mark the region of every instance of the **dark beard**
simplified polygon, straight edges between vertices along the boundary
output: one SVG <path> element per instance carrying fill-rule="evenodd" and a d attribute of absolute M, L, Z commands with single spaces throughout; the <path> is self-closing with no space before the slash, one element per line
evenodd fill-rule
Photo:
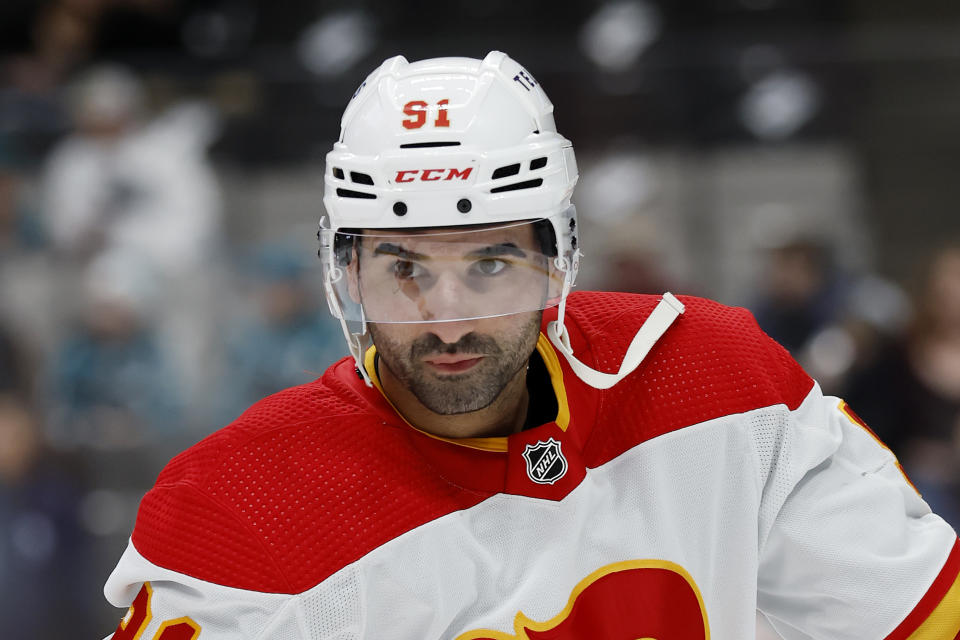
<path fill-rule="evenodd" d="M 430 411 L 443 415 L 463 414 L 484 409 L 492 404 L 521 369 L 525 367 L 535 347 L 539 333 L 541 313 L 535 313 L 529 321 L 499 342 L 490 336 L 470 332 L 452 344 L 446 343 L 433 333 L 425 333 L 408 345 L 398 344 L 385 337 L 375 324 L 370 324 L 370 330 L 379 355 L 397 379 Z M 471 370 L 465 373 L 437 376 L 428 371 L 423 363 L 425 357 L 436 354 L 453 354 L 458 353 L 484 354 L 484 358 Z"/>

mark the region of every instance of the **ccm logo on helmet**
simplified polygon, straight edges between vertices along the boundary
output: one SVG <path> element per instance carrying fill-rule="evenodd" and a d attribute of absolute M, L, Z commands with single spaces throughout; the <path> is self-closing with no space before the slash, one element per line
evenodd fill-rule
<path fill-rule="evenodd" d="M 464 169 L 460 169 L 452 168 L 448 169 L 398 170 L 394 182 L 401 183 L 413 182 L 417 180 L 426 181 L 451 180 L 455 178 L 462 180 L 467 180 L 472 172 L 472 166 Z"/>

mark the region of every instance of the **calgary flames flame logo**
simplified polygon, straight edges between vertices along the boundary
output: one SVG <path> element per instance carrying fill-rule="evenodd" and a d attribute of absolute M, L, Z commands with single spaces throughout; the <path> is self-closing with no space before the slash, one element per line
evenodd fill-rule
<path fill-rule="evenodd" d="M 706 611 L 700 591 L 687 571 L 674 563 L 658 560 L 634 560 L 607 565 L 592 573 L 576 585 L 565 608 L 547 622 L 535 622 L 519 611 L 516 617 L 513 634 L 486 629 L 472 631 L 458 636 L 456 640 L 592 640 L 598 638 L 609 640 L 710 640 L 710 634 Z"/>

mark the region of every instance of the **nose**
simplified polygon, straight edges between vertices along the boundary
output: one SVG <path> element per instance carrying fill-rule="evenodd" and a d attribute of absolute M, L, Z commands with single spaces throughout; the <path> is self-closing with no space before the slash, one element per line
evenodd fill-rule
<path fill-rule="evenodd" d="M 439 274 L 434 283 L 423 293 L 419 305 L 423 320 L 436 321 L 452 321 L 474 317 L 477 300 L 476 294 L 470 291 L 452 270 L 445 270 Z"/>
<path fill-rule="evenodd" d="M 446 322 L 437 322 L 429 324 L 429 331 L 434 334 L 446 344 L 454 344 L 467 334 L 472 332 L 475 328 L 475 321 L 448 321 Z"/>
<path fill-rule="evenodd" d="M 430 331 L 449 344 L 457 342 L 461 337 L 474 329 L 475 321 L 471 319 L 477 316 L 475 293 L 471 292 L 454 273 L 447 271 L 439 276 L 434 284 L 422 297 L 420 311 L 423 319 L 431 321 Z"/>

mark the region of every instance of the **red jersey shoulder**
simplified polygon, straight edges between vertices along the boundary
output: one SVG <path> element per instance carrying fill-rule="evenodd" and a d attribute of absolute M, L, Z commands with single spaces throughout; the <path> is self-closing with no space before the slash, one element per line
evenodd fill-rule
<path fill-rule="evenodd" d="M 812 389 L 813 381 L 787 351 L 761 331 L 749 311 L 697 297 L 679 296 L 686 310 L 666 332 L 637 370 L 618 385 L 603 393 L 598 421 L 589 448 L 595 463 L 601 463 L 641 442 L 675 430 L 716 418 L 779 404 L 795 409 Z M 575 334 L 573 343 L 579 357 L 593 361 L 593 366 L 601 371 L 615 372 L 637 330 L 656 305 L 661 297 L 615 293 L 581 293 L 570 298 L 571 316 L 581 338 L 579 346 Z"/>
<path fill-rule="evenodd" d="M 230 424 L 215 432 L 173 458 L 160 473 L 157 484 L 181 481 L 200 482 L 217 466 L 227 461 L 234 451 L 245 446 L 251 441 L 277 429 L 297 431 L 306 426 L 315 429 L 336 429 L 338 419 L 361 416 L 370 412 L 361 400 L 338 385 L 333 371 L 345 361 L 341 361 L 332 366 L 324 376 L 310 383 L 286 389 L 266 397 L 252 405 Z"/>
<path fill-rule="evenodd" d="M 486 497 L 468 493 L 433 474 L 409 441 L 409 431 L 387 422 L 344 384 L 336 371 L 329 370 L 319 381 L 276 394 L 258 403 L 230 425 L 175 458 L 161 474 L 155 487 L 142 500 L 132 540 L 139 553 L 155 564 L 221 585 L 266 592 L 300 593 L 398 535 L 435 518 L 469 506 Z"/>

